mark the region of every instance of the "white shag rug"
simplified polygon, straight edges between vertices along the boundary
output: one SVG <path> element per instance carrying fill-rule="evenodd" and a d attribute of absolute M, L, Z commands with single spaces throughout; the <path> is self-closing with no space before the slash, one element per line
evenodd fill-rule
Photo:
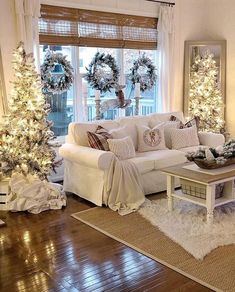
<path fill-rule="evenodd" d="M 218 207 L 214 211 L 214 223 L 210 227 L 206 222 L 206 208 L 201 207 L 191 203 L 180 200 L 174 199 L 174 212 L 169 212 L 167 208 L 167 199 L 161 199 L 153 201 L 147 199 L 138 212 L 153 225 L 158 227 L 162 232 L 175 242 L 184 248 L 188 252 L 193 255 L 197 259 L 201 260 L 210 252 L 217 247 L 231 244 L 235 244 L 235 203 L 232 203 Z"/>

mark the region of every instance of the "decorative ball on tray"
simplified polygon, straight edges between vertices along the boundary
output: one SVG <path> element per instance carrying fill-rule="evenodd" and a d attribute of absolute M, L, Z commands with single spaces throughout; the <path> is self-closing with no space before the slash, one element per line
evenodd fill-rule
<path fill-rule="evenodd" d="M 194 152 L 189 152 L 185 155 L 189 161 L 193 161 L 195 164 L 201 168 L 208 169 L 214 169 L 219 168 L 233 164 L 235 164 L 235 140 L 233 139 L 224 144 L 215 148 L 211 148 L 199 147 L 199 150 L 198 150 Z"/>

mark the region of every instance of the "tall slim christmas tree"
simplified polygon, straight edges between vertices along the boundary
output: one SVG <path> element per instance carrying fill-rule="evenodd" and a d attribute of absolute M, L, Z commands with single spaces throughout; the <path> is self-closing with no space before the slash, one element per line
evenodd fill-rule
<path fill-rule="evenodd" d="M 202 56 L 198 55 L 195 58 L 191 68 L 190 77 L 189 104 L 189 112 L 191 116 L 195 116 L 199 117 L 200 121 L 199 126 L 199 130 L 205 131 L 220 132 L 224 132 L 225 123 L 224 118 L 224 108 L 223 99 L 221 91 L 219 84 L 217 80 L 218 76 L 218 69 L 216 65 L 213 54 L 207 51 Z"/>
<path fill-rule="evenodd" d="M 9 176 L 15 171 L 25 174 L 35 174 L 41 179 L 46 179 L 51 170 L 57 166 L 58 162 L 55 162 L 55 152 L 49 142 L 53 138 L 54 134 L 50 129 L 51 123 L 47 120 L 47 116 L 50 109 L 46 103 L 44 97 L 41 92 L 41 88 L 40 79 L 35 69 L 34 62 L 32 55 L 26 55 L 23 44 L 21 42 L 13 54 L 13 68 L 15 72 L 15 80 L 13 83 L 13 91 L 9 103 L 9 111 L 4 120 L 2 128 L 0 131 L 0 160 L 3 165 L 2 172 Z"/>

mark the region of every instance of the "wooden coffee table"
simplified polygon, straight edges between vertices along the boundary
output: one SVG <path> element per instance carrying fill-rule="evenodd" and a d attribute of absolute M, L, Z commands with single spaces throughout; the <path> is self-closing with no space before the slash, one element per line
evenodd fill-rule
<path fill-rule="evenodd" d="M 223 173 L 217 174 L 213 174 L 204 173 L 184 168 L 186 166 L 190 166 L 194 164 L 190 163 L 185 163 L 160 170 L 167 175 L 167 188 L 168 208 L 171 212 L 173 209 L 174 198 L 176 198 L 194 203 L 201 206 L 205 207 L 207 210 L 207 221 L 209 224 L 213 223 L 213 216 L 214 208 L 221 205 L 234 201 L 235 201 L 234 181 L 235 179 L 235 165 L 231 167 L 223 167 Z M 175 178 L 179 178 L 193 182 L 198 183 L 206 187 L 206 199 L 196 197 L 189 195 L 183 194 L 181 190 L 175 190 Z M 215 191 L 216 185 L 221 183 L 225 183 L 223 194 L 221 198 L 215 200 Z"/>

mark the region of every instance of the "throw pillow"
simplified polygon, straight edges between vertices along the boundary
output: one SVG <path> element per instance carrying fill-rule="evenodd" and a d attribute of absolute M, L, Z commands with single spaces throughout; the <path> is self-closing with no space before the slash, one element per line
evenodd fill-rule
<path fill-rule="evenodd" d="M 114 139 L 118 139 L 123 138 L 128 136 L 127 129 L 127 127 L 125 126 L 117 128 L 116 128 L 109 131 L 109 132 L 112 136 Z"/>
<path fill-rule="evenodd" d="M 179 120 L 176 116 L 172 115 L 171 115 L 169 120 L 172 122 L 180 122 L 180 128 L 185 128 L 195 126 L 198 128 L 199 124 L 199 118 L 197 117 L 195 117 L 190 120 L 184 124 L 185 123 L 181 123 L 183 122 Z"/>
<path fill-rule="evenodd" d="M 188 147 L 193 146 L 198 146 L 199 144 L 199 140 L 196 126 L 194 126 L 190 127 L 181 129 L 171 129 L 171 135 L 172 149 L 179 149 Z"/>
<path fill-rule="evenodd" d="M 171 137 L 171 129 L 179 129 L 180 127 L 180 122 L 169 121 L 164 123 L 164 133 L 165 143 L 166 147 L 170 149 L 172 148 Z"/>
<path fill-rule="evenodd" d="M 177 117 L 179 121 L 184 121 L 184 117 L 182 112 L 172 112 L 170 113 L 155 113 L 150 115 L 149 126 L 152 128 L 156 126 L 158 124 L 162 122 L 165 122 L 170 121 L 170 117 L 173 116 Z"/>
<path fill-rule="evenodd" d="M 111 152 L 112 152 L 121 160 L 123 160 L 131 158 L 136 156 L 135 151 L 134 145 L 132 140 L 128 135 L 127 137 L 119 139 L 108 139 L 107 141 Z"/>
<path fill-rule="evenodd" d="M 93 132 L 87 131 L 88 141 L 89 144 L 91 148 L 99 149 L 100 150 L 109 151 L 109 146 L 107 141 L 108 139 L 112 139 L 112 135 L 104 128 L 102 126 L 98 126 L 95 132 Z"/>
<path fill-rule="evenodd" d="M 164 122 L 157 125 L 153 128 L 152 129 L 147 126 L 141 125 L 137 125 L 138 139 L 138 150 L 139 152 L 143 152 L 157 150 L 166 149 L 164 134 Z"/>

